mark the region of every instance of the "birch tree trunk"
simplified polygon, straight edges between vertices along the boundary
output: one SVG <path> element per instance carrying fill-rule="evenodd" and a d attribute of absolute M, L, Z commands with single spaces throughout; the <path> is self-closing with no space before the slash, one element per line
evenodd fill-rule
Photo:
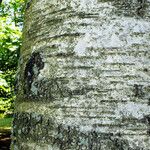
<path fill-rule="evenodd" d="M 51 0 L 33 0 L 27 3 L 23 36 L 23 42 L 17 79 L 17 95 L 15 112 L 13 126 L 12 142 L 11 146 L 12 150 L 150 150 L 150 99 L 149 95 L 150 89 L 150 73 L 149 69 L 150 65 L 149 55 L 150 45 L 150 0 Z"/>

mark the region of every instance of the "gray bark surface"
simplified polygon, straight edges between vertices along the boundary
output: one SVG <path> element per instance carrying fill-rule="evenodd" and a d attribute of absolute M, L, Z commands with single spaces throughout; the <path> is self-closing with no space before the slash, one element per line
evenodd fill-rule
<path fill-rule="evenodd" d="M 150 63 L 149 55 L 150 49 L 150 0 L 51 0 L 33 0 L 27 3 L 23 36 L 23 42 L 17 79 L 17 98 L 15 104 L 15 113 L 14 117 L 11 149 L 14 150 L 150 150 L 150 69 L 149 71 Z"/>

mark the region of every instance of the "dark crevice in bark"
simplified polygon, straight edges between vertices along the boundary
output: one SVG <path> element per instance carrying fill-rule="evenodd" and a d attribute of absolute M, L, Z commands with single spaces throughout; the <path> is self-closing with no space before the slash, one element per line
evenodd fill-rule
<path fill-rule="evenodd" d="M 26 9 L 29 9 L 31 5 L 32 1 L 33 0 L 27 0 L 26 5 Z"/>
<path fill-rule="evenodd" d="M 31 91 L 31 86 L 33 82 L 34 79 L 37 78 L 37 77 L 40 72 L 40 71 L 44 66 L 44 62 L 42 60 L 40 53 L 36 52 L 37 53 L 33 53 L 27 63 L 25 68 L 24 77 L 24 81 L 25 79 L 24 84 L 24 95 L 25 93 L 27 97 L 30 97 Z M 36 73 L 35 71 L 36 69 Z"/>
<path fill-rule="evenodd" d="M 139 97 L 139 98 L 144 96 L 143 87 L 143 85 L 139 85 L 135 84 L 134 87 L 134 92 L 135 96 L 134 94 L 135 97 Z"/>

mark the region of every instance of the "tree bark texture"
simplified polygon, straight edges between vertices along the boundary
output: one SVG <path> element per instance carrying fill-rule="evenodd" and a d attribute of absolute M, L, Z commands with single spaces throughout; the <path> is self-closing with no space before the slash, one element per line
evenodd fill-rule
<path fill-rule="evenodd" d="M 12 150 L 150 150 L 150 99 L 149 95 L 150 89 L 150 62 L 149 58 L 150 44 L 150 0 L 53 0 L 34 0 L 27 2 L 23 35 L 23 44 L 21 54 L 16 86 L 17 90 L 17 98 L 15 104 L 15 112 L 13 124 L 12 142 L 11 146 Z"/>

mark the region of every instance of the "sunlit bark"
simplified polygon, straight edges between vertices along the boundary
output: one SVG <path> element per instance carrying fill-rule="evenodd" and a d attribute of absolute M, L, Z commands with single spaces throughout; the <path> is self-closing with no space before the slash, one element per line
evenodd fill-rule
<path fill-rule="evenodd" d="M 150 141 L 150 115 L 149 80 L 149 73 L 150 62 L 149 58 L 150 42 L 150 1 L 146 0 L 49 0 L 34 0 L 28 3 L 25 18 L 23 41 L 20 62 L 17 79 L 17 96 L 14 120 L 12 149 L 17 150 L 114 150 L 148 150 Z"/>

